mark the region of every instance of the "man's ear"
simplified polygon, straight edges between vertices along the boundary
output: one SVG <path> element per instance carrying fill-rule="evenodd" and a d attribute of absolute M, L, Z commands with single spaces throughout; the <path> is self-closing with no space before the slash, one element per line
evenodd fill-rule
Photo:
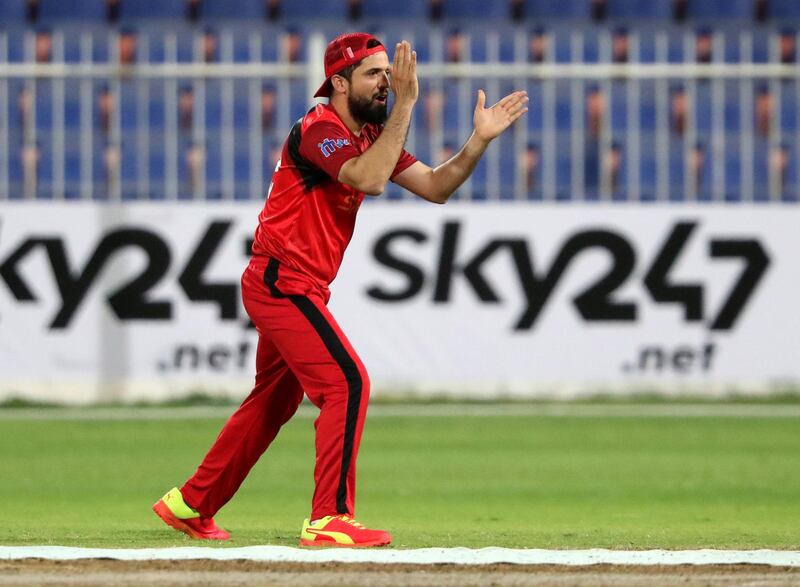
<path fill-rule="evenodd" d="M 347 80 L 343 77 L 338 75 L 333 75 L 330 82 L 332 85 L 333 93 L 345 93 L 348 84 Z"/>

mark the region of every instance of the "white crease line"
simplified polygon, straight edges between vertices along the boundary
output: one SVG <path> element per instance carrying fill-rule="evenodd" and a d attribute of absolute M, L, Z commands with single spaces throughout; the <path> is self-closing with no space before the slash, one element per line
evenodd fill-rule
<path fill-rule="evenodd" d="M 549 564 L 575 566 L 601 564 L 624 565 L 712 565 L 749 564 L 794 567 L 800 567 L 800 551 L 754 550 L 695 550 L 673 551 L 666 550 L 620 551 L 602 549 L 574 550 L 513 549 L 493 547 L 479 549 L 457 548 L 431 548 L 402 550 L 388 549 L 306 549 L 278 546 L 256 546 L 233 548 L 187 547 L 140 549 L 105 549 L 51 546 L 0 546 L 0 560 L 16 560 L 30 558 L 38 558 L 50 560 L 109 559 L 137 561 L 206 559 L 215 560 L 243 560 L 273 562 L 306 562 L 313 563 L 336 562 L 402 564 L 467 564 L 476 565 L 506 563 L 526 565 L 540 565 Z"/>
<path fill-rule="evenodd" d="M 694 418 L 722 417 L 729 418 L 771 418 L 785 419 L 800 418 L 800 405 L 728 404 L 666 404 L 662 405 L 640 404 L 610 405 L 572 404 L 432 404 L 379 405 L 370 406 L 368 417 L 502 417 L 525 416 L 597 418 L 619 417 L 626 418 Z M 98 408 L 14 408 L 0 409 L 0 421 L 5 420 L 169 420 L 226 418 L 236 410 L 235 406 L 216 407 L 156 407 L 150 408 L 128 407 Z M 296 415 L 303 418 L 315 418 L 319 412 L 314 406 L 303 404 Z"/>

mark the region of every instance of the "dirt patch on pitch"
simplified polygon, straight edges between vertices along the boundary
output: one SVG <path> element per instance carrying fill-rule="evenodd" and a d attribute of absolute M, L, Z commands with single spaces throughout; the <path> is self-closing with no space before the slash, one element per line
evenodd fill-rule
<path fill-rule="evenodd" d="M 317 564 L 195 560 L 187 561 L 132 561 L 98 560 L 59 561 L 34 559 L 0 561 L 0 586 L 23 585 L 120 585 L 227 586 L 280 585 L 292 586 L 309 585 L 354 587 L 365 586 L 482 586 L 563 585 L 624 587 L 645 584 L 672 586 L 700 585 L 708 586 L 749 584 L 770 587 L 796 585 L 800 583 L 800 569 L 753 565 L 683 566 L 626 566 L 600 565 L 576 567 L 549 565 L 405 565 L 330 563 Z"/>

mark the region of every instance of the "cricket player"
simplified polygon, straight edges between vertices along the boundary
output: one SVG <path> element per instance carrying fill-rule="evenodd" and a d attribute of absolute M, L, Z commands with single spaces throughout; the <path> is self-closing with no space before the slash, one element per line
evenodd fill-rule
<path fill-rule="evenodd" d="M 231 499 L 255 463 L 298 408 L 304 393 L 321 410 L 315 423 L 316 441 L 315 487 L 310 517 L 302 523 L 301 546 L 379 546 L 389 544 L 392 536 L 386 531 L 367 528 L 355 520 L 356 460 L 368 403 L 370 382 L 364 365 L 326 306 L 330 289 L 354 230 L 356 215 L 365 195 L 379 196 L 390 180 L 431 202 L 444 203 L 471 173 L 490 142 L 526 112 L 527 93 L 515 92 L 486 109 L 484 91 L 478 90 L 473 133 L 457 154 L 433 170 L 403 149 L 418 91 L 416 54 L 406 40 L 396 45 L 391 65 L 384 44 L 367 33 L 341 35 L 329 44 L 324 56 L 325 80 L 314 97 L 329 97 L 329 104 L 318 104 L 293 126 L 283 148 L 256 231 L 251 260 L 242 277 L 242 301 L 259 334 L 254 389 L 227 422 L 193 476 L 180 488 L 172 488 L 152 509 L 170 526 L 198 539 L 228 539 L 230 534 L 216 525 L 212 517 Z M 387 116 L 390 89 L 395 103 Z"/>

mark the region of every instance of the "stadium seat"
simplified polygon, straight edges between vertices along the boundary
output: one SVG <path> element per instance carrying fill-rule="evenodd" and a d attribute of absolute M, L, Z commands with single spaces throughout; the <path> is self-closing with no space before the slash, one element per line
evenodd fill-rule
<path fill-rule="evenodd" d="M 662 19 L 667 20 L 672 18 L 672 10 L 671 3 L 666 1 L 644 2 L 637 0 L 608 0 L 608 17 L 612 19 L 620 19 L 628 21 L 635 19 Z"/>
<path fill-rule="evenodd" d="M 694 121 L 696 132 L 708 135 L 712 132 L 712 114 L 715 109 L 712 99 L 712 89 L 710 83 L 701 81 L 695 84 Z"/>
<path fill-rule="evenodd" d="M 795 0 L 771 0 L 769 4 L 769 15 L 775 22 L 780 23 L 783 19 L 788 19 L 796 21 L 800 20 L 800 3 Z"/>
<path fill-rule="evenodd" d="M 205 20 L 227 20 L 236 19 L 256 21 L 265 19 L 266 15 L 265 4 L 264 0 L 204 0 L 202 6 L 202 18 Z"/>
<path fill-rule="evenodd" d="M 26 57 L 26 46 L 31 33 L 18 28 L 11 28 L 13 29 L 0 30 L 0 41 L 4 41 L 7 62 L 12 63 L 19 63 L 25 61 Z"/>
<path fill-rule="evenodd" d="M 6 24 L 25 21 L 26 16 L 26 0 L 0 0 L 0 21 Z"/>
<path fill-rule="evenodd" d="M 574 19 L 588 19 L 590 12 L 590 5 L 589 0 L 558 1 L 548 0 L 526 0 L 526 17 L 530 19 L 547 19 L 551 18 Z"/>
<path fill-rule="evenodd" d="M 138 171 L 139 165 L 139 158 L 147 156 L 146 152 L 141 152 L 138 148 L 138 138 L 133 132 L 128 135 L 123 135 L 120 147 L 120 167 L 121 197 L 125 200 L 132 200 L 139 199 Z"/>
<path fill-rule="evenodd" d="M 658 186 L 658 168 L 656 140 L 656 136 L 654 132 L 650 131 L 640 132 L 638 139 L 640 148 L 639 154 L 640 164 L 640 191 L 639 199 L 642 201 L 652 201 L 656 199 Z M 631 195 L 635 198 L 635 193 Z"/>
<path fill-rule="evenodd" d="M 610 116 L 609 125 L 612 132 L 624 132 L 628 127 L 628 112 L 627 87 L 624 82 L 613 82 L 610 86 L 611 90 L 611 94 L 609 102 L 609 112 Z"/>
<path fill-rule="evenodd" d="M 105 0 L 39 0 L 40 4 L 40 19 L 44 22 L 50 22 L 62 20 L 79 20 L 83 22 L 89 22 L 93 21 L 102 22 L 106 20 L 106 9 Z"/>
<path fill-rule="evenodd" d="M 753 39 L 752 48 L 753 52 L 752 61 L 756 63 L 766 63 L 770 61 L 770 31 L 761 29 L 753 29 L 752 34 Z M 743 61 L 749 61 L 748 56 L 746 55 L 742 55 Z"/>
<path fill-rule="evenodd" d="M 131 20 L 172 19 L 184 19 L 186 15 L 186 11 L 185 2 L 180 0 L 122 0 L 121 13 L 121 17 L 122 21 Z"/>
<path fill-rule="evenodd" d="M 688 4 L 687 17 L 695 19 L 700 19 L 712 22 L 721 19 L 735 18 L 744 19 L 752 18 L 753 14 L 753 0 L 691 0 Z"/>
<path fill-rule="evenodd" d="M 448 19 L 452 18 L 459 19 L 475 19 L 479 20 L 492 19 L 501 20 L 508 17 L 508 3 L 503 1 L 487 2 L 484 0 L 444 0 L 444 7 L 443 12 L 444 18 Z"/>
<path fill-rule="evenodd" d="M 282 13 L 284 18 L 293 20 L 306 21 L 310 18 L 313 19 L 346 19 L 347 16 L 345 3 L 332 1 L 326 2 L 320 2 L 316 0 L 292 0 L 287 2 L 282 2 Z"/>
<path fill-rule="evenodd" d="M 754 187 L 754 201 L 761 202 L 769 201 L 770 197 L 769 190 L 769 145 L 767 139 L 760 139 L 756 138 L 754 142 L 754 171 L 753 175 Z"/>
<path fill-rule="evenodd" d="M 638 115 L 639 127 L 640 132 L 655 132 L 657 123 L 657 106 L 656 101 L 657 93 L 656 82 L 648 80 L 639 83 L 639 111 Z"/>
<path fill-rule="evenodd" d="M 120 124 L 121 128 L 124 133 L 132 132 L 137 127 L 139 103 L 138 88 L 132 83 L 124 81 L 119 84 L 120 92 L 118 96 L 120 112 Z"/>
<path fill-rule="evenodd" d="M 222 100 L 222 88 L 219 80 L 206 80 L 204 85 L 205 101 L 205 124 L 207 128 L 215 130 L 221 128 L 223 107 Z"/>
<path fill-rule="evenodd" d="M 428 17 L 427 4 L 426 0 L 407 0 L 403 2 L 396 2 L 384 0 L 363 0 L 363 17 L 367 19 L 380 18 L 378 19 L 391 18 L 416 19 L 424 19 Z"/>

